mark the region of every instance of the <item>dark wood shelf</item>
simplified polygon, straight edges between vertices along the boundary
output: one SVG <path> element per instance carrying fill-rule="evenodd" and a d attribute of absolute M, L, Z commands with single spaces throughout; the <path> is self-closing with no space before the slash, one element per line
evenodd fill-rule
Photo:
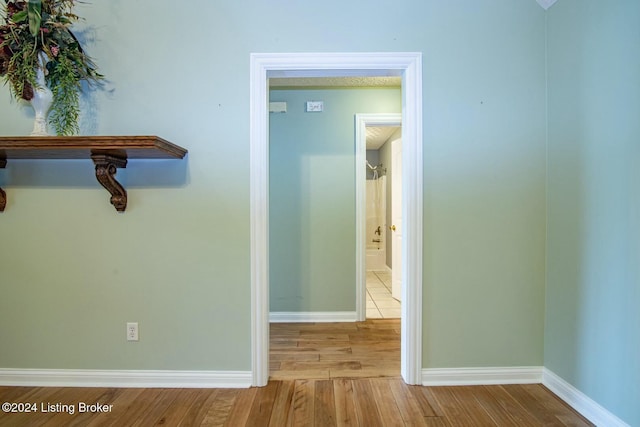
<path fill-rule="evenodd" d="M 128 159 L 182 159 L 187 154 L 187 150 L 157 136 L 48 136 L 44 137 L 0 137 L 0 168 L 5 168 L 8 160 L 21 159 L 92 159 L 95 165 L 97 179 L 111 194 L 111 202 L 118 211 L 122 212 L 126 209 L 127 199 L 126 191 L 115 178 L 117 169 L 126 167 Z M 0 187 L 0 213 L 6 206 L 6 194 Z"/>

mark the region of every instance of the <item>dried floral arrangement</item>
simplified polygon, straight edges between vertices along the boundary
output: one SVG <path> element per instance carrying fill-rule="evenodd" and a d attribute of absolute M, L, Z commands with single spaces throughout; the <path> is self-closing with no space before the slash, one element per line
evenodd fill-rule
<path fill-rule="evenodd" d="M 37 67 L 44 68 L 46 85 L 53 91 L 53 103 L 50 111 L 49 122 L 59 135 L 78 134 L 79 103 L 83 80 L 93 84 L 103 79 L 92 59 L 86 54 L 69 27 L 81 18 L 72 12 L 78 0 L 4 0 L 4 11 L 0 25 L 0 75 L 10 86 L 12 94 L 16 99 L 32 100 L 34 88 L 39 87 L 36 78 Z M 42 56 L 47 60 L 41 61 Z"/>

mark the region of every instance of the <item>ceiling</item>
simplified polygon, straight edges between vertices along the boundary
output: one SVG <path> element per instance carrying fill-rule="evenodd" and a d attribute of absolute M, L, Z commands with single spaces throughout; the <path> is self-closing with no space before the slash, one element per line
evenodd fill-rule
<path fill-rule="evenodd" d="M 355 76 L 353 77 L 304 77 L 282 78 L 269 78 L 269 86 L 272 88 L 298 88 L 303 87 L 307 88 L 322 87 L 401 87 L 401 77 L 390 76 L 380 77 L 373 77 Z"/>
<path fill-rule="evenodd" d="M 366 126 L 366 150 L 376 150 L 380 148 L 391 136 L 399 127 L 393 126 L 382 126 L 378 127 L 374 126 Z"/>

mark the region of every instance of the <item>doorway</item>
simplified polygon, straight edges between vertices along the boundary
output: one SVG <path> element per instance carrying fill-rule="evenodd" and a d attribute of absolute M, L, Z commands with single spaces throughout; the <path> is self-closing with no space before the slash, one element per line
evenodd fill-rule
<path fill-rule="evenodd" d="M 357 320 L 379 317 L 401 317 L 401 314 L 396 315 L 402 295 L 395 294 L 396 303 L 392 302 L 392 286 L 393 268 L 389 271 L 387 265 L 396 266 L 395 271 L 397 278 L 401 277 L 401 249 L 395 248 L 397 260 L 392 261 L 394 238 L 401 232 L 397 228 L 393 230 L 394 223 L 392 198 L 394 193 L 393 187 L 393 155 L 392 146 L 397 138 L 393 137 L 402 128 L 402 114 L 357 114 L 355 118 L 356 124 L 356 166 L 363 165 L 362 173 L 356 168 L 357 177 L 373 176 L 384 182 L 385 189 L 381 192 L 388 203 L 384 203 L 384 220 L 372 228 L 368 209 L 372 206 L 366 198 L 372 184 L 371 180 L 362 180 L 356 188 L 357 207 L 356 212 L 359 233 L 357 233 L 358 245 L 358 265 L 356 271 L 357 280 L 359 285 L 357 289 L 357 307 L 363 307 L 363 312 L 357 310 Z M 377 165 L 372 165 L 366 154 L 373 149 L 384 150 L 387 155 L 378 156 Z M 368 144 L 368 134 L 370 129 L 377 129 L 377 134 L 389 137 L 375 142 L 373 147 Z M 378 240 L 381 247 L 380 251 L 374 250 Z M 401 189 L 395 188 L 396 197 L 400 193 Z M 396 185 L 402 181 L 401 177 L 395 180 Z M 401 208 L 397 215 L 402 215 Z M 396 207 L 401 204 L 396 201 Z M 373 174 L 371 168 L 375 169 Z"/>
<path fill-rule="evenodd" d="M 420 53 L 291 53 L 287 54 L 250 54 L 250 203 L 251 237 L 251 298 L 252 382 L 255 387 L 267 385 L 269 374 L 269 274 L 268 270 L 269 226 L 268 78 L 276 77 L 402 76 L 403 163 L 403 218 L 406 237 L 402 243 L 404 253 L 402 269 L 403 274 L 402 299 L 406 302 L 402 307 L 401 356 L 401 374 L 406 383 L 421 384 L 422 330 L 422 172 L 422 78 Z"/>

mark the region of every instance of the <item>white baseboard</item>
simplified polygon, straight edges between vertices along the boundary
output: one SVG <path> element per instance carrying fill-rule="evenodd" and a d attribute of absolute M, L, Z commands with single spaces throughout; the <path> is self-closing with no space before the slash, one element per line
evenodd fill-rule
<path fill-rule="evenodd" d="M 533 384 L 542 382 L 543 371 L 543 367 L 509 367 L 505 368 L 460 368 L 426 369 L 422 369 L 422 385 L 427 386 L 475 385 L 517 384 Z"/>
<path fill-rule="evenodd" d="M 249 388 L 252 384 L 252 376 L 250 371 L 171 371 L 131 370 L 52 370 L 30 369 L 0 369 L 0 386 L 75 387 L 107 387 L 130 388 Z"/>
<path fill-rule="evenodd" d="M 597 426 L 616 427 L 628 427 L 630 426 L 566 381 L 551 371 L 545 368 L 543 371 L 543 379 L 542 384 L 549 389 L 578 412 Z"/>
<path fill-rule="evenodd" d="M 355 311 L 351 312 L 269 312 L 269 321 L 272 323 L 295 323 L 326 322 L 354 322 L 357 320 Z"/>

